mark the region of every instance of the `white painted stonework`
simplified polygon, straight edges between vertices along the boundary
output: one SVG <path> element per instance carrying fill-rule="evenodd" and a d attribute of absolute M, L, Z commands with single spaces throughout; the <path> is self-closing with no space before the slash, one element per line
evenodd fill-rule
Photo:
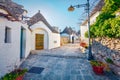
<path fill-rule="evenodd" d="M 70 36 L 69 34 L 70 42 L 71 44 L 72 42 L 72 38 L 74 35 L 72 33 Z"/>
<path fill-rule="evenodd" d="M 22 26 L 26 31 L 26 36 L 25 51 L 25 57 L 24 55 L 25 59 L 29 54 L 31 50 L 31 44 L 30 46 L 31 40 L 30 42 L 31 34 L 30 30 L 28 30 L 28 26 L 25 24 L 23 24 L 20 22 L 15 21 L 15 22 L 8 21 L 8 20 L 2 17 L 0 17 L 0 76 L 2 76 L 10 70 L 11 70 L 13 69 L 15 64 L 17 64 L 19 67 L 20 61 L 20 31 Z M 6 43 L 4 42 L 5 38 L 5 27 L 7 27 L 11 28 L 11 41 L 10 43 Z"/>
<path fill-rule="evenodd" d="M 35 50 L 35 34 L 44 34 L 44 49 L 50 49 L 58 47 L 60 47 L 60 34 L 58 33 L 54 33 L 49 29 L 47 25 L 46 25 L 41 21 L 40 21 L 29 27 L 24 21 L 11 21 L 2 16 L 0 16 L 0 77 L 4 76 L 7 73 L 13 70 L 15 65 L 19 66 L 25 58 L 29 55 L 32 50 Z M 6 27 L 10 29 L 9 40 L 10 41 L 6 43 L 5 38 L 7 37 L 5 37 L 7 33 L 6 32 Z M 7 14 L 8 14 L 6 10 L 0 9 L 0 13 Z M 26 14 L 25 12 L 24 15 Z"/>
<path fill-rule="evenodd" d="M 54 33 L 53 32 L 50 36 L 49 43 L 49 48 L 47 49 L 50 49 L 60 47 L 60 34 Z"/>
<path fill-rule="evenodd" d="M 97 16 L 99 16 L 100 12 L 101 11 L 97 11 L 97 12 L 93 14 L 90 18 L 90 25 L 92 25 L 96 20 Z"/>
<path fill-rule="evenodd" d="M 32 29 L 32 50 L 35 50 L 35 34 L 44 34 L 44 49 L 50 49 L 58 47 L 60 47 L 60 34 L 56 33 L 54 33 L 41 21 L 40 21 L 35 24 L 31 26 L 30 27 L 31 31 Z"/>
<path fill-rule="evenodd" d="M 88 42 L 88 38 L 85 38 L 85 32 L 88 31 L 88 22 L 85 24 L 80 26 L 80 31 L 81 29 L 80 33 L 81 31 L 81 40 L 87 42 Z M 100 14 L 100 11 L 97 11 L 97 12 L 93 14 L 90 18 L 90 25 L 91 25 L 96 21 L 96 17 Z"/>
<path fill-rule="evenodd" d="M 88 26 L 80 26 L 81 32 L 80 30 L 81 34 L 80 32 L 81 36 L 81 40 L 84 40 L 86 43 L 88 40 L 89 39 L 85 37 L 85 32 L 88 31 Z"/>

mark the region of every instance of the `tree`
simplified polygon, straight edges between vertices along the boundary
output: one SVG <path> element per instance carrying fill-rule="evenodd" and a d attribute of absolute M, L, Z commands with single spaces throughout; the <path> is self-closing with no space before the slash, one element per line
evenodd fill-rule
<path fill-rule="evenodd" d="M 116 17 L 116 15 L 115 15 L 118 10 L 119 12 L 120 4 L 120 0 L 104 0 L 104 4 L 105 3 L 101 11 L 100 15 L 96 18 L 96 22 L 92 25 L 90 27 L 90 36 L 93 37 L 106 37 L 115 38 L 119 38 L 120 36 L 120 16 Z M 87 36 L 87 31 L 86 34 Z"/>

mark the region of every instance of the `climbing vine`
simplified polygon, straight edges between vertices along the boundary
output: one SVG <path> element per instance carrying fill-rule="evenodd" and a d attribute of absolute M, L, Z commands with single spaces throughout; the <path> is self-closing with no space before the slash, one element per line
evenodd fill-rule
<path fill-rule="evenodd" d="M 93 37 L 105 37 L 116 38 L 120 38 L 120 16 L 116 16 L 116 13 L 119 12 L 120 12 L 120 0 L 104 0 L 104 4 L 105 3 L 101 11 L 100 15 L 96 18 L 96 22 L 90 26 L 90 36 Z M 87 38 L 87 34 L 88 34 L 86 31 L 85 35 Z"/>

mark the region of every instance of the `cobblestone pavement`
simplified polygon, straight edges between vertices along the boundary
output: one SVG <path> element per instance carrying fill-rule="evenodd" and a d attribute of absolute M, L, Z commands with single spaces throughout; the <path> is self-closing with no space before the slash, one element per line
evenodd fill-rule
<path fill-rule="evenodd" d="M 80 52 L 79 45 L 77 44 L 68 44 L 68 45 L 60 47 L 60 48 L 53 49 L 49 50 L 35 51 L 36 52 L 33 52 L 37 54 L 32 54 L 22 63 L 20 67 L 23 68 L 27 68 L 28 70 L 33 67 L 41 67 L 45 69 L 39 74 L 33 73 L 31 73 L 27 72 L 24 77 L 24 80 L 112 80 L 108 78 L 110 77 L 107 77 L 103 75 L 95 75 L 91 68 L 91 64 L 90 66 L 88 59 L 87 61 L 86 55 Z"/>

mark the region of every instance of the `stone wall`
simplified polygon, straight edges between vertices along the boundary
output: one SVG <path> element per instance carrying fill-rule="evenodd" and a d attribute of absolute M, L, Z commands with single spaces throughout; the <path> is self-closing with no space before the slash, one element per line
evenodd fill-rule
<path fill-rule="evenodd" d="M 108 38 L 97 38 L 93 40 L 92 49 L 94 57 L 99 60 L 104 61 L 105 61 L 105 58 L 111 58 L 117 66 L 115 66 L 112 68 L 117 70 L 114 70 L 114 72 L 120 75 L 120 39 Z"/>
<path fill-rule="evenodd" d="M 94 53 L 99 53 L 104 55 L 105 57 L 105 55 L 111 57 L 115 58 L 114 57 L 115 55 L 120 57 L 120 39 L 108 38 L 98 38 L 93 40 L 92 49 Z M 120 58 L 119 57 L 119 59 L 120 59 Z"/>
<path fill-rule="evenodd" d="M 69 43 L 70 41 L 69 42 L 69 37 L 61 37 L 61 38 L 60 42 L 61 46 Z"/>

